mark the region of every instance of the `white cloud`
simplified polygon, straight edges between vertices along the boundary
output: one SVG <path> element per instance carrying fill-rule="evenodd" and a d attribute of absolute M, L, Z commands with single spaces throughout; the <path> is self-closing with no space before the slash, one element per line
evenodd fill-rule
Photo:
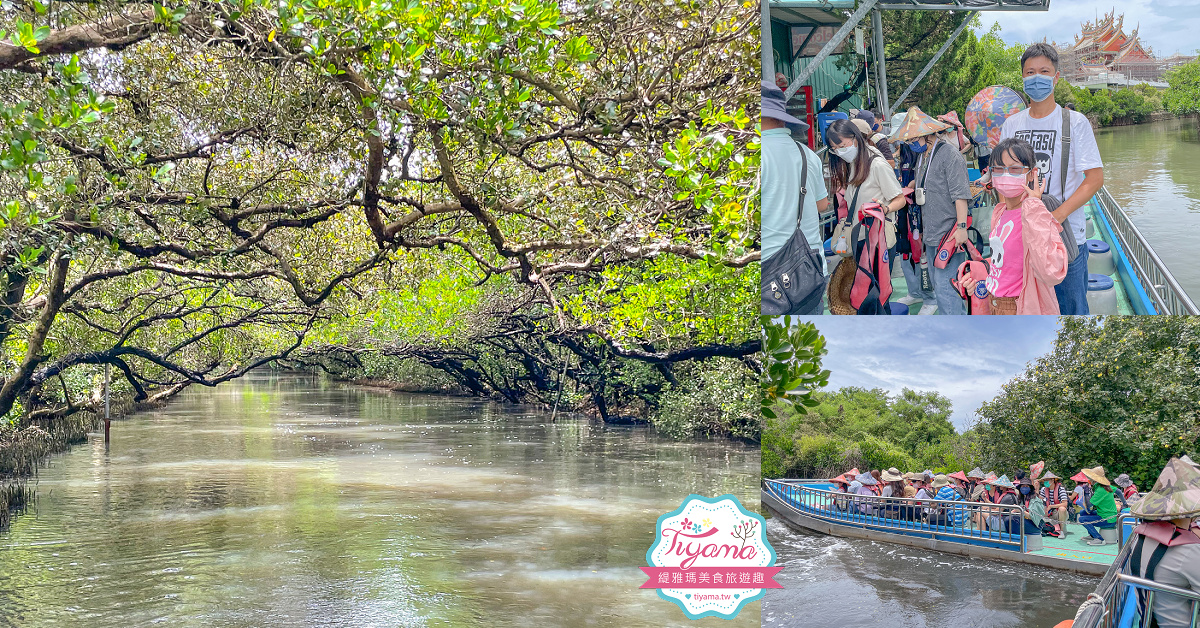
<path fill-rule="evenodd" d="M 828 354 L 822 364 L 831 371 L 830 390 L 848 386 L 879 388 L 898 394 L 903 388 L 925 391 L 936 391 L 951 399 L 954 405 L 952 421 L 961 432 L 975 421 L 974 412 L 981 403 L 994 397 L 1004 383 L 1024 370 L 1029 362 L 1046 353 L 1052 348 L 1058 325 L 1057 317 L 844 317 L 823 316 L 810 318 L 827 339 Z"/>
<path fill-rule="evenodd" d="M 1175 53 L 1194 54 L 1200 47 L 1200 15 L 1194 0 L 1131 0 L 1117 4 L 1110 0 L 1052 0 L 1048 12 L 984 12 L 980 14 L 985 33 L 995 22 L 1001 25 L 1003 38 L 1010 43 L 1028 44 L 1045 39 L 1056 41 L 1061 45 L 1073 42 L 1082 22 L 1093 21 L 1111 11 L 1125 15 L 1124 30 L 1128 34 L 1140 26 L 1139 35 L 1145 45 L 1151 46 L 1158 57 L 1165 57 Z"/>

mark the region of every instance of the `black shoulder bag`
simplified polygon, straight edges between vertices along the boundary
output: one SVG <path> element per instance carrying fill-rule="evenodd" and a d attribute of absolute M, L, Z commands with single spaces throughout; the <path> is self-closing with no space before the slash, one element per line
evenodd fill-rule
<path fill-rule="evenodd" d="M 1060 183 L 1060 198 L 1053 195 L 1044 194 L 1041 199 L 1048 210 L 1052 212 L 1058 209 L 1066 199 L 1065 190 L 1065 182 L 1069 161 L 1069 155 L 1071 139 L 1070 126 L 1070 114 L 1068 109 L 1063 106 L 1062 155 L 1059 175 Z M 1068 222 L 1064 222 L 1060 237 L 1068 253 L 1068 262 L 1074 262 L 1079 255 L 1079 245 Z"/>
<path fill-rule="evenodd" d="M 808 242 L 802 231 L 801 226 L 806 190 L 808 166 L 808 158 L 801 147 L 802 168 L 796 227 L 795 231 L 782 248 L 761 263 L 761 314 L 770 316 L 787 315 L 812 310 L 822 298 L 827 281 L 822 270 L 822 261 Z"/>

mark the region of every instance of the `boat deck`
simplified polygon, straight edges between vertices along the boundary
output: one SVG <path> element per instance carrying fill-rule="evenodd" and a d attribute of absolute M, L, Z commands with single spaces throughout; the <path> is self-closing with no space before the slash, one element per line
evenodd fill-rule
<path fill-rule="evenodd" d="M 1025 553 L 1078 561 L 1082 561 L 1110 565 L 1116 557 L 1120 550 L 1120 546 L 1116 544 L 1100 546 L 1090 546 L 1085 542 L 1090 538 L 1083 526 L 1073 523 L 1067 523 L 1067 536 L 1064 540 L 1056 537 L 1042 537 L 1043 548 Z"/>

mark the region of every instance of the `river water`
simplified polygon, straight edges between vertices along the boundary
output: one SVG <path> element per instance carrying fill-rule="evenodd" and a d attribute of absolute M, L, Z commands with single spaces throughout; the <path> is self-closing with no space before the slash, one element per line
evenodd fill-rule
<path fill-rule="evenodd" d="M 1200 141 L 1195 120 L 1187 119 L 1109 128 L 1096 130 L 1096 138 L 1105 167 L 1105 185 L 1193 300 L 1200 303 L 1200 258 L 1196 254 L 1200 229 Z"/>
<path fill-rule="evenodd" d="M 466 399 L 369 391 L 295 375 L 257 374 L 213 389 L 192 388 L 162 408 L 113 423 L 110 451 L 98 436 L 52 459 L 37 479 L 37 504 L 0 535 L 0 626 L 256 626 L 759 626 L 760 602 L 749 604 L 735 621 L 687 622 L 678 607 L 638 587 L 658 516 L 677 507 L 688 494 L 735 494 L 746 504 L 756 503 L 760 458 L 758 448 L 727 441 L 675 442 L 644 428 L 612 427 L 577 417 L 549 421 L 548 413 Z"/>
<path fill-rule="evenodd" d="M 1033 566 L 970 558 L 899 545 L 792 531 L 777 519 L 769 519 L 766 530 L 783 568 L 775 579 L 785 588 L 769 590 L 761 602 L 763 627 L 832 628 L 1049 628 L 1064 620 L 1072 619 L 1078 607 L 1098 583 L 1099 579 Z"/>

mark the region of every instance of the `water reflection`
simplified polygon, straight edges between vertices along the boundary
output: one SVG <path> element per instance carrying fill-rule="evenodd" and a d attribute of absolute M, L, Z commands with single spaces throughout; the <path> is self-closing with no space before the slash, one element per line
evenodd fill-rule
<path fill-rule="evenodd" d="M 786 588 L 768 591 L 762 602 L 762 626 L 818 628 L 907 628 L 952 626 L 1046 628 L 1073 617 L 1076 609 L 1099 580 L 1031 566 L 967 558 L 898 545 L 794 532 L 774 518 L 767 523 L 768 535 L 784 568 L 776 579 Z"/>
<path fill-rule="evenodd" d="M 1187 119 L 1096 130 L 1096 138 L 1105 166 L 1105 186 L 1129 214 L 1135 224 L 1194 301 L 1200 301 L 1200 262 L 1193 253 L 1200 228 L 1200 140 L 1195 119 Z"/>
<path fill-rule="evenodd" d="M 114 424 L 109 453 L 98 438 L 54 459 L 39 477 L 37 505 L 0 538 L 0 626 L 132 626 L 163 622 L 173 626 L 357 626 L 486 625 L 643 626 L 690 625 L 674 605 L 638 588 L 655 520 L 691 493 L 714 495 L 730 492 L 753 504 L 759 476 L 759 449 L 729 442 L 678 443 L 657 437 L 646 429 L 609 427 L 573 418 L 550 423 L 545 414 L 469 400 L 371 392 L 294 376 L 260 375 L 212 390 L 191 390 L 165 408 Z M 759 626 L 758 603 L 752 603 L 734 623 L 715 619 L 700 623 L 725 626 Z"/>

